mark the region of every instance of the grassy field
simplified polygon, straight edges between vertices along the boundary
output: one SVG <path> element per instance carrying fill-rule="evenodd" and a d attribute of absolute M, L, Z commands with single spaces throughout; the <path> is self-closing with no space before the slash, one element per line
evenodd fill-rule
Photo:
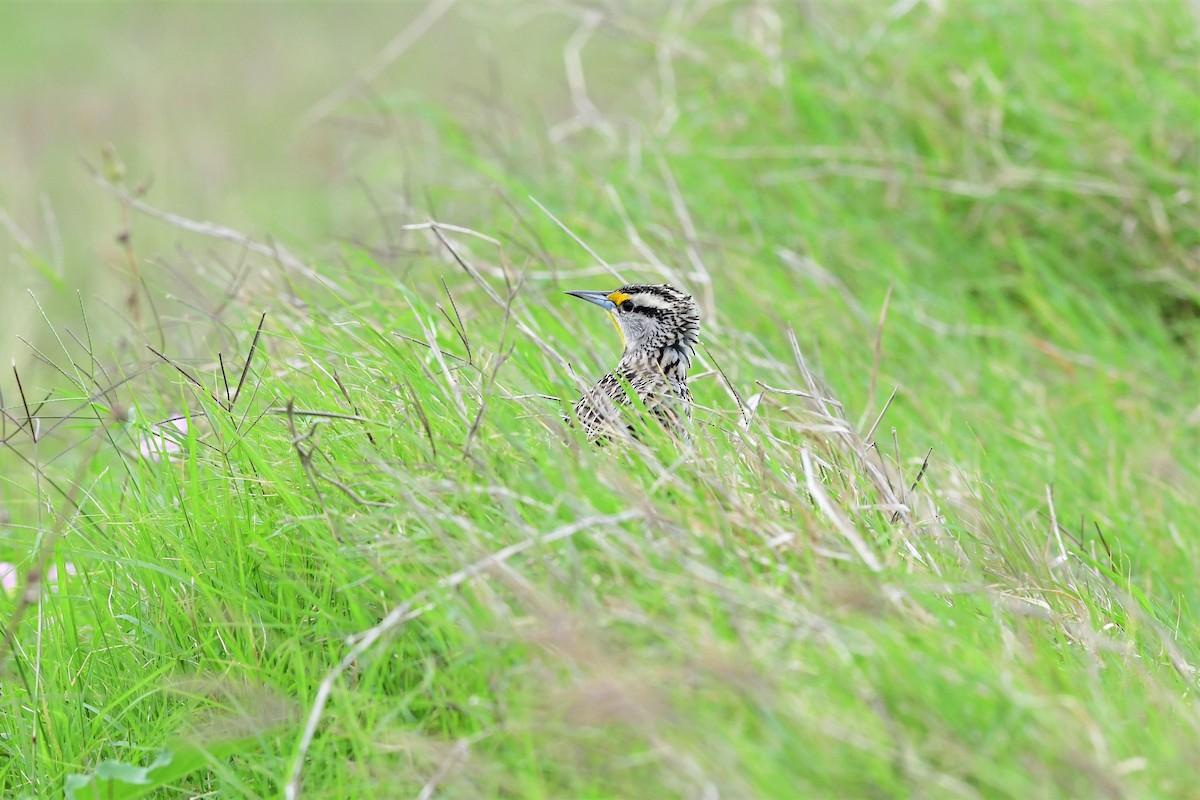
<path fill-rule="evenodd" d="M 168 125 L 129 115 L 73 140 L 99 176 L 54 150 L 26 174 L 6 166 L 6 286 L 6 350 L 18 366 L 0 378 L 0 561 L 16 566 L 0 608 L 6 631 L 0 687 L 0 794 L 7 797 L 953 798 L 1193 797 L 1200 782 L 1197 699 L 1200 453 L 1200 10 L 1189 2 L 811 2 L 530 5 L 329 6 L 282 9 L 118 6 L 79 42 L 114 41 L 113 62 Z M 568 403 L 616 362 L 620 344 L 601 312 L 561 293 L 634 281 L 668 281 L 693 291 L 704 311 L 694 447 L 686 452 L 649 429 L 641 442 L 595 448 L 561 420 Z M 69 50 L 38 62 L 55 23 L 6 8 L 10 84 L 3 102 L 52 124 L 84 62 Z M 181 130 L 213 160 L 179 158 Z M 188 47 L 151 46 L 181 32 Z"/>

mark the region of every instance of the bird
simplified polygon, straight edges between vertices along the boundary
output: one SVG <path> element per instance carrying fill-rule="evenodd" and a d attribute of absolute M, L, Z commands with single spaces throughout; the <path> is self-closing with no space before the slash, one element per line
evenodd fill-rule
<path fill-rule="evenodd" d="M 691 295 L 668 284 L 629 284 L 612 291 L 567 291 L 568 294 L 596 305 L 607 311 L 624 345 L 624 350 L 617 366 L 583 394 L 573 407 L 575 413 L 590 440 L 603 440 L 614 434 L 632 433 L 633 427 L 622 422 L 623 409 L 631 406 L 631 393 L 673 435 L 685 441 L 689 439 L 687 426 L 691 419 L 692 399 L 686 378 L 700 340 L 700 317 L 697 304 Z"/>

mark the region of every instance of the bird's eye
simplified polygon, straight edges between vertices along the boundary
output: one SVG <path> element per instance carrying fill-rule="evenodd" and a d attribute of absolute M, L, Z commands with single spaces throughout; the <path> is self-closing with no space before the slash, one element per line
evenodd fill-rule
<path fill-rule="evenodd" d="M 620 304 L 619 309 L 623 312 L 629 312 L 633 310 L 634 306 L 631 300 L 627 299 Z"/>

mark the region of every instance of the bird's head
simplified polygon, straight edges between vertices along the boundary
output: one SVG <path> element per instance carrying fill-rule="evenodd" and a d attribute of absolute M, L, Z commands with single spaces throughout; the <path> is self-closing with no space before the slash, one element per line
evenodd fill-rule
<path fill-rule="evenodd" d="M 684 353 L 690 364 L 692 352 L 699 341 L 699 314 L 697 305 L 692 296 L 667 284 L 651 285 L 636 284 L 624 286 L 614 291 L 571 291 L 567 293 L 588 301 L 608 311 L 622 339 L 626 353 L 672 349 Z"/>

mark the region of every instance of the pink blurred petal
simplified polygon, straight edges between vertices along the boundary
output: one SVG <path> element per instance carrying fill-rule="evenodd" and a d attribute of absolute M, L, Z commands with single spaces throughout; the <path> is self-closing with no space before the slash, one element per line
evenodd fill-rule
<path fill-rule="evenodd" d="M 17 565 L 7 562 L 0 562 L 0 589 L 9 594 L 16 593 L 21 583 Z M 57 585 L 59 575 L 57 565 L 50 565 L 45 576 L 45 583 L 50 586 L 52 591 L 57 591 Z M 72 563 L 68 562 L 64 564 L 64 573 L 68 575 L 77 575 L 77 570 Z"/>
<path fill-rule="evenodd" d="M 16 565 L 8 562 L 0 562 L 0 586 L 5 592 L 10 593 L 15 592 L 18 586 L 18 578 Z"/>
<path fill-rule="evenodd" d="M 182 442 L 186 439 L 188 432 L 188 422 L 186 418 L 176 418 L 163 423 L 152 425 L 149 432 L 143 432 L 139 438 L 139 455 L 152 461 L 177 460 L 172 458 L 182 451 Z"/>

